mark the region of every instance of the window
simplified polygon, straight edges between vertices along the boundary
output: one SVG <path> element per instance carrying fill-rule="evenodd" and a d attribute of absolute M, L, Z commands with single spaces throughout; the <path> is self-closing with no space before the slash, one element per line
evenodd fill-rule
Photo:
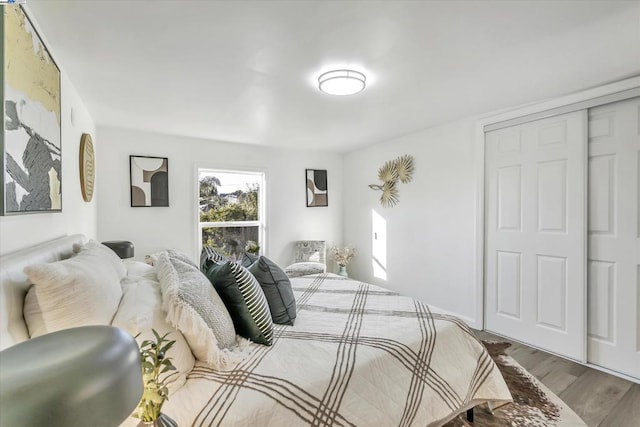
<path fill-rule="evenodd" d="M 265 174 L 260 172 L 221 170 L 199 169 L 199 236 L 201 247 L 210 246 L 234 260 L 243 254 L 248 242 L 254 242 L 263 247 L 264 243 L 264 211 Z"/>

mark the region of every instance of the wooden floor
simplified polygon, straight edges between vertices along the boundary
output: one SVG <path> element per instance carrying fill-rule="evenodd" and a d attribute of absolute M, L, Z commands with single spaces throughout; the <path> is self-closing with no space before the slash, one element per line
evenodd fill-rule
<path fill-rule="evenodd" d="M 506 352 L 571 407 L 589 426 L 614 427 L 640 427 L 640 385 L 567 360 L 533 348 L 497 336 L 483 331 L 476 331 L 477 336 L 482 339 L 511 342 L 512 346 Z"/>

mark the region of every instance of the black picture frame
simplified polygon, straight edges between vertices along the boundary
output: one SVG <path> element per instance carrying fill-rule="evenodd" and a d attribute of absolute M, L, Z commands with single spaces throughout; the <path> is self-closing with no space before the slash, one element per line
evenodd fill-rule
<path fill-rule="evenodd" d="M 169 207 L 169 173 L 168 158 L 164 157 L 159 157 L 135 155 L 129 155 L 130 171 L 130 193 L 131 207 Z"/>
<path fill-rule="evenodd" d="M 307 207 L 328 207 L 328 191 L 327 170 L 317 169 L 305 169 L 306 204 Z"/>

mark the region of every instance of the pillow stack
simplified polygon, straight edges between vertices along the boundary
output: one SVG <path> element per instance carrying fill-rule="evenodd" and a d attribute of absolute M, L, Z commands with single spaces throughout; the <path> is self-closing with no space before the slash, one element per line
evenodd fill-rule
<path fill-rule="evenodd" d="M 203 248 L 199 266 L 183 253 L 171 250 L 152 255 L 153 266 L 128 261 L 129 277 L 124 264 L 111 249 L 91 239 L 87 244 L 74 247 L 75 255 L 67 260 L 28 266 L 24 271 L 32 283 L 25 299 L 24 314 L 30 336 L 34 337 L 59 330 L 86 325 L 111 325 L 120 327 L 136 337 L 139 343 L 147 339 L 153 339 L 152 328 L 174 342 L 170 355 L 179 373 L 170 380 L 172 390 L 182 385 L 197 359 L 221 369 L 244 358 L 250 350 L 247 340 L 266 345 L 273 344 L 273 324 L 293 325 L 296 317 L 296 305 L 289 278 L 275 263 L 263 256 L 244 254 L 238 262 L 232 262 L 212 248 Z"/>
<path fill-rule="evenodd" d="M 282 269 L 266 257 L 246 253 L 240 258 L 239 263 L 232 262 L 212 248 L 204 247 L 201 256 L 201 268 L 220 295 L 231 315 L 238 334 L 255 342 L 270 345 L 272 340 L 271 323 L 293 325 L 296 317 L 296 311 L 295 300 L 289 279 Z"/>

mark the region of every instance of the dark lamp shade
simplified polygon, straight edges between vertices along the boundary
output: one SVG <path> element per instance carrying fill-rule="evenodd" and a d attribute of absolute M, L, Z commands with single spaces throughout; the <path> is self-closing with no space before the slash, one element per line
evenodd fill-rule
<path fill-rule="evenodd" d="M 134 246 L 132 242 L 128 241 L 106 241 L 101 243 L 114 251 L 121 259 L 132 258 L 134 255 Z"/>
<path fill-rule="evenodd" d="M 123 330 L 109 326 L 88 326 L 64 330 L 37 337 L 0 351 L 0 425 L 16 427 L 26 426 L 69 427 L 82 426 L 117 426 L 129 416 L 137 406 L 142 395 L 143 387 L 139 349 L 134 339 Z"/>

